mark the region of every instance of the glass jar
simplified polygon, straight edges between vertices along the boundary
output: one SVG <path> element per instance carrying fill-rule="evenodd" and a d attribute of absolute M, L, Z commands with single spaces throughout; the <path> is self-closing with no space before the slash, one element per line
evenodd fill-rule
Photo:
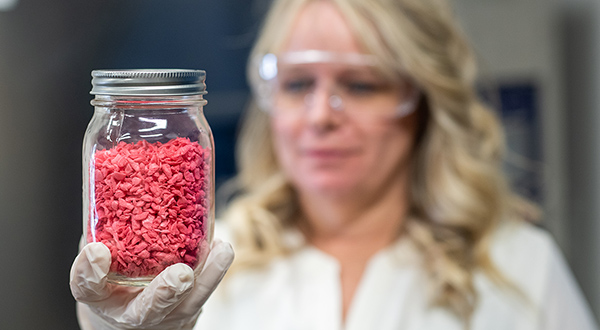
<path fill-rule="evenodd" d="M 198 271 L 202 268 L 212 241 L 214 221 L 214 144 L 211 130 L 203 114 L 205 87 L 205 72 L 201 70 L 160 69 L 156 70 L 96 70 L 92 72 L 92 93 L 95 97 L 90 103 L 96 108 L 83 139 L 83 229 L 85 242 L 103 242 L 110 250 L 112 259 L 108 279 L 112 283 L 137 286 L 147 285 L 158 273 L 174 263 L 184 263 Z"/>

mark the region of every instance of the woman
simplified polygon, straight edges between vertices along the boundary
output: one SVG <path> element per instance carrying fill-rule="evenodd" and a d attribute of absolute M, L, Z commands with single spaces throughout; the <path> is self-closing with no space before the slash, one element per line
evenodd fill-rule
<path fill-rule="evenodd" d="M 240 184 L 244 193 L 234 201 L 223 219 L 225 228 L 216 235 L 230 239 L 236 248 L 236 260 L 228 276 L 204 307 L 195 329 L 596 329 L 592 316 L 551 238 L 525 222 L 532 208 L 508 191 L 501 169 L 503 140 L 497 117 L 477 100 L 474 90 L 475 62 L 445 3 L 438 0 L 283 0 L 275 1 L 251 56 L 248 73 L 258 106 L 250 110 L 240 140 Z M 146 324 L 141 312 L 131 312 L 135 327 L 174 328 L 174 318 L 191 327 L 200 307 L 230 263 L 228 248 L 216 248 L 213 276 L 197 278 L 194 288 L 188 278 L 184 297 L 168 301 L 163 324 L 158 316 Z M 132 326 L 112 303 L 105 309 L 81 307 L 80 319 L 101 319 L 114 328 Z M 162 291 L 152 286 L 141 293 L 158 301 Z M 77 293 L 77 279 L 72 282 L 75 297 L 90 304 L 89 294 Z M 160 279 L 176 272 L 168 269 Z M 199 286 L 204 292 L 188 293 Z M 180 300 L 188 314 L 181 313 Z"/>

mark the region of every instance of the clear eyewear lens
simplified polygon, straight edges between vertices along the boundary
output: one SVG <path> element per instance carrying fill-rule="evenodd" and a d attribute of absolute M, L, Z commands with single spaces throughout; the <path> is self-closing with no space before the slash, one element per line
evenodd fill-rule
<path fill-rule="evenodd" d="M 407 116 L 415 107 L 407 103 L 406 91 L 399 84 L 390 81 L 378 73 L 375 60 L 372 55 L 354 53 L 337 53 L 314 50 L 306 51 L 285 53 L 279 56 L 272 54 L 264 55 L 259 62 L 259 73 L 261 84 L 257 91 L 264 107 L 274 114 L 302 114 L 316 106 L 318 102 L 326 102 L 329 107 L 335 110 L 342 110 L 350 114 L 398 117 Z"/>

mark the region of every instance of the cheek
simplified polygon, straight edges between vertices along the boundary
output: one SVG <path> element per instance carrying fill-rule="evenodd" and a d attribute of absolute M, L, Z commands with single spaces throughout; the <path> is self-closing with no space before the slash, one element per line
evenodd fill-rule
<path fill-rule="evenodd" d="M 400 123 L 390 123 L 383 125 L 378 129 L 372 131 L 371 134 L 365 134 L 365 137 L 370 136 L 368 148 L 371 150 L 368 154 L 370 155 L 368 162 L 374 176 L 378 173 L 384 177 L 395 171 L 394 169 L 405 168 L 405 165 L 411 156 L 413 147 L 415 142 L 415 127 L 411 121 L 407 120 Z"/>
<path fill-rule="evenodd" d="M 276 117 L 271 117 L 270 122 L 270 127 L 273 134 L 274 139 L 277 139 L 289 134 L 293 129 L 295 125 L 294 121 L 288 119 Z"/>
<path fill-rule="evenodd" d="M 293 121 L 282 119 L 272 118 L 270 127 L 272 136 L 273 146 L 276 156 L 282 167 L 287 167 L 292 162 L 293 152 L 295 149 L 295 143 L 298 139 L 297 126 Z"/>

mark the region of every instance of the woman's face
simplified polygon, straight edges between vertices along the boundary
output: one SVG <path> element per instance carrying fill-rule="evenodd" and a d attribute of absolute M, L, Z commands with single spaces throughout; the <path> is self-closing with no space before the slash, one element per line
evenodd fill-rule
<path fill-rule="evenodd" d="M 275 113 L 270 117 L 276 155 L 285 174 L 301 194 L 317 197 L 375 196 L 391 184 L 403 184 L 408 174 L 407 162 L 415 139 L 417 120 L 414 114 L 399 118 L 359 114 L 335 109 L 335 102 L 328 100 L 336 91 L 335 85 L 354 77 L 354 73 L 347 66 L 324 65 L 313 67 L 311 73 L 314 97 L 307 108 L 299 115 L 287 115 Z M 300 12 L 283 49 L 283 53 L 307 50 L 319 50 L 338 53 L 363 53 L 346 22 L 336 7 L 329 2 L 319 1 L 310 4 Z M 378 79 L 372 74 L 368 82 L 374 84 Z M 398 92 L 394 97 L 401 99 L 405 93 Z M 392 88 L 383 85 L 376 88 Z"/>

